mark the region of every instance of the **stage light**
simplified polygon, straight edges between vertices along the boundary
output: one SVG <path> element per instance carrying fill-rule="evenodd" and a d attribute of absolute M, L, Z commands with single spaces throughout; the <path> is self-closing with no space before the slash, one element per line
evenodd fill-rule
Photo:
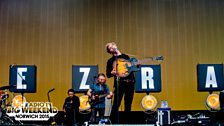
<path fill-rule="evenodd" d="M 89 103 L 89 96 L 85 95 L 79 97 L 80 103 L 79 111 L 82 112 L 86 111 L 88 113 L 89 112 L 91 107 Z"/>
<path fill-rule="evenodd" d="M 25 97 L 21 95 L 19 95 L 15 96 L 12 100 L 12 106 L 17 109 L 22 108 L 20 107 L 25 107 L 26 102 L 26 98 Z"/>
<path fill-rule="evenodd" d="M 213 110 L 217 110 L 220 109 L 219 95 L 217 94 L 211 94 L 207 97 L 206 102 L 207 107 L 208 107 Z"/>
<path fill-rule="evenodd" d="M 151 111 L 155 109 L 158 103 L 156 98 L 152 95 L 148 95 L 144 96 L 141 102 L 142 109 L 143 107 L 146 111 L 151 110 Z"/>

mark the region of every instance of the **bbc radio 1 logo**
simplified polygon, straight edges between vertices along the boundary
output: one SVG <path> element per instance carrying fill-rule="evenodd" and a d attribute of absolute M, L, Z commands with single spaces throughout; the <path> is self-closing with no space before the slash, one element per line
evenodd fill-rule
<path fill-rule="evenodd" d="M 56 107 L 55 108 L 51 102 L 27 102 L 25 97 L 22 97 L 22 95 L 18 95 L 13 98 L 12 107 L 7 107 L 6 113 L 9 117 L 13 117 L 18 121 L 45 121 L 49 120 L 50 117 L 54 117 L 58 112 L 58 110 Z"/>

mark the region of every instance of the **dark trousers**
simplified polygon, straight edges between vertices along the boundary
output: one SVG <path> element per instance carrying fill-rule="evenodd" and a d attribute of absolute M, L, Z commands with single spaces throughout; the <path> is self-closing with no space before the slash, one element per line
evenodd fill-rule
<path fill-rule="evenodd" d="M 220 92 L 219 97 L 220 104 L 220 108 L 224 113 L 223 109 L 224 111 L 224 92 Z"/>
<path fill-rule="evenodd" d="M 70 110 L 66 110 L 65 124 L 68 126 L 74 126 L 74 124 L 77 124 L 77 119 L 79 115 L 78 116 L 79 112 L 76 110 L 72 109 Z"/>
<path fill-rule="evenodd" d="M 104 119 L 105 109 L 106 108 L 92 108 L 91 111 L 90 123 L 98 123 L 98 121 L 96 119 L 97 112 L 99 112 L 99 119 Z"/>
<path fill-rule="evenodd" d="M 112 122 L 113 123 L 117 124 L 120 123 L 119 118 L 119 113 L 118 115 L 119 107 L 120 105 L 123 97 L 124 95 L 124 107 L 125 115 L 129 115 L 129 114 L 131 111 L 131 107 L 133 99 L 134 93 L 134 83 L 132 82 L 122 82 L 120 81 L 118 85 L 118 89 L 117 89 L 115 84 L 115 87 L 114 98 L 111 114 L 110 118 Z M 128 123 L 127 119 L 124 118 L 124 123 Z"/>

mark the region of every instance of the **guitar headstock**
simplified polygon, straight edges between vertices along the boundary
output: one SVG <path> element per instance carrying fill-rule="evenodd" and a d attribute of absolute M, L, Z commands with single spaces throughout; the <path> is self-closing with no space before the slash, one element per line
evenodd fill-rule
<path fill-rule="evenodd" d="M 151 58 L 154 60 L 164 60 L 163 56 L 158 56 L 156 57 Z"/>

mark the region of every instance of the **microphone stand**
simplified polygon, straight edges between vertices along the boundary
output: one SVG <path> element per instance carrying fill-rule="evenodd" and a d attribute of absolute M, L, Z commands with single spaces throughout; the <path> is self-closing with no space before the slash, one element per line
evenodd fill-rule
<path fill-rule="evenodd" d="M 21 74 L 17 72 L 17 73 L 22 80 L 23 81 L 27 84 L 28 84 L 27 81 L 23 78 Z M 24 96 L 24 92 L 22 91 L 21 93 L 22 97 L 22 110 L 23 112 L 23 107 L 24 103 L 23 102 L 24 102 L 23 98 Z M 20 124 L 24 124 L 22 122 L 18 121 Z M 13 65 L 12 66 L 13 68 Z M 26 105 L 27 105 L 27 104 L 26 103 Z M 25 107 L 26 107 L 26 106 L 25 105 Z"/>
<path fill-rule="evenodd" d="M 19 72 L 16 72 L 22 80 L 23 81 L 27 84 L 29 84 L 27 82 L 22 76 Z M 23 100 L 24 94 L 23 90 L 22 92 L 21 90 L 22 100 L 22 108 L 23 110 L 23 106 L 24 102 L 23 104 L 24 100 L 23 102 L 24 98 Z M 11 69 L 15 66 L 13 65 L 9 66 L 11 67 Z"/>
<path fill-rule="evenodd" d="M 116 65 L 116 75 L 115 73 L 116 77 L 116 92 L 117 96 L 115 97 L 117 97 L 116 102 L 116 106 L 117 110 L 116 115 L 116 121 L 118 125 L 119 123 L 119 102 L 118 104 L 119 100 L 119 79 L 120 79 L 118 75 L 118 57 L 117 53 L 115 57 Z"/>
<path fill-rule="evenodd" d="M 93 76 L 92 85 L 93 86 L 89 88 L 92 90 L 91 92 L 91 96 L 89 96 L 89 100 L 91 109 L 92 109 L 93 105 L 94 105 L 92 97 L 95 95 L 95 88 L 94 90 L 95 83 L 97 83 L 96 79 L 99 78 L 97 76 Z M 93 123 L 95 123 L 91 121 L 96 120 L 92 118 L 94 118 L 93 113 L 93 111 L 91 110 L 90 115 L 89 122 Z M 85 119 L 86 121 L 86 116 Z M 91 89 L 91 88 L 92 88 L 93 89 Z M 95 102 L 95 101 L 94 100 L 94 102 Z"/>
<path fill-rule="evenodd" d="M 23 100 L 24 96 L 24 92 L 22 90 L 21 94 L 22 98 L 22 104 L 21 108 L 22 106 L 22 112 L 24 109 L 24 98 Z M 27 84 L 28 84 L 26 80 L 17 72 L 17 73 L 22 80 L 23 81 Z M 14 121 L 7 117 L 13 124 L 14 122 Z M 20 121 L 17 121 L 22 125 L 24 124 Z M 12 65 L 9 67 L 13 68 L 15 66 Z M 14 94 L 13 92 L 12 94 Z M 5 105 L 5 107 L 6 107 L 6 106 Z M 14 108 L 13 107 L 13 109 L 14 109 Z"/>
<path fill-rule="evenodd" d="M 93 87 L 90 98 L 91 104 L 90 104 L 92 108 L 93 103 L 92 102 L 92 97 L 95 96 L 95 91 L 94 86 L 96 82 L 97 84 L 96 78 L 97 80 L 97 76 L 94 76 L 93 78 L 92 85 Z"/>
<path fill-rule="evenodd" d="M 25 92 L 21 91 L 22 101 L 22 112 L 24 108 L 23 104 L 24 106 L 24 93 Z M 23 81 L 27 84 L 28 84 L 26 80 L 24 79 L 20 73 L 16 72 L 22 80 Z M 13 69 L 14 65 L 10 65 L 10 68 Z M 22 122 L 18 121 L 20 124 L 24 124 Z M 13 95 L 15 94 L 13 93 L 12 93 Z M 15 85 L 15 87 L 16 87 L 16 86 Z M 10 118 L 10 120 L 11 120 L 11 119 Z M 12 122 L 13 122 L 13 121 L 12 120 Z"/>
<path fill-rule="evenodd" d="M 28 84 L 26 80 L 23 78 L 21 74 L 17 72 L 17 73 L 20 77 L 22 80 L 23 81 L 27 84 Z M 23 100 L 24 96 L 24 92 L 23 91 L 21 92 L 22 98 L 22 108 L 23 110 L 23 105 L 24 103 L 23 104 L 24 100 L 23 102 L 24 98 Z"/>
<path fill-rule="evenodd" d="M 54 88 L 50 90 L 49 90 L 47 94 L 48 98 L 48 101 L 50 105 L 50 112 L 52 112 L 52 108 L 50 100 L 50 94 L 49 96 L 50 92 L 51 92 L 55 90 L 55 88 Z M 55 119 L 56 118 L 52 117 L 53 120 L 51 124 L 53 125 L 56 124 Z"/>

